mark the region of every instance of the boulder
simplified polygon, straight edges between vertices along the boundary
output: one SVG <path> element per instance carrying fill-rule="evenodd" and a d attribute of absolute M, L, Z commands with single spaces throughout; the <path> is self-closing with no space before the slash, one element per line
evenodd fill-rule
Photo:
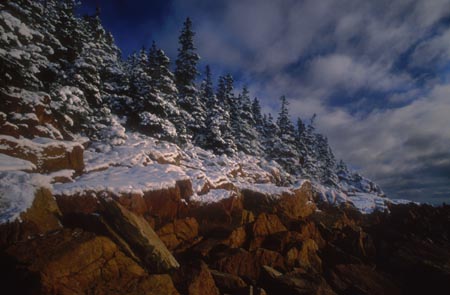
<path fill-rule="evenodd" d="M 193 218 L 188 217 L 188 218 L 176 220 L 173 222 L 167 224 L 158 230 L 157 233 L 160 238 L 167 247 L 171 251 L 177 248 L 182 244 L 189 244 L 193 242 L 198 237 L 199 227 L 197 221 Z"/>
<path fill-rule="evenodd" d="M 285 266 L 283 257 L 279 253 L 261 248 L 254 251 L 249 252 L 243 249 L 238 249 L 229 253 L 224 257 L 218 260 L 215 264 L 216 267 L 219 271 L 239 276 L 253 281 L 257 281 L 260 275 L 262 266 L 267 265 L 281 270 L 285 270 Z"/>
<path fill-rule="evenodd" d="M 293 194 L 282 194 L 277 203 L 274 209 L 276 214 L 278 214 L 282 220 L 291 220 L 302 219 L 310 215 L 315 212 L 317 208 L 313 200 L 313 194 L 311 184 L 308 180 L 302 184 L 300 188 L 293 190 Z"/>
<path fill-rule="evenodd" d="M 241 278 L 235 275 L 230 274 L 221 272 L 214 270 L 210 271 L 214 279 L 216 285 L 220 290 L 223 293 L 232 293 L 236 291 L 246 287 L 247 285 Z"/>
<path fill-rule="evenodd" d="M 229 236 L 225 243 L 231 248 L 239 248 L 243 247 L 246 241 L 247 237 L 246 231 L 244 227 L 242 226 L 233 230 Z"/>
<path fill-rule="evenodd" d="M 390 280 L 378 272 L 377 272 L 370 266 L 358 264 L 342 264 L 337 266 L 331 271 L 329 282 L 337 292 L 349 294 L 403 294 L 397 286 Z"/>
<path fill-rule="evenodd" d="M 163 273 L 179 267 L 178 263 L 164 244 L 153 230 L 145 219 L 132 213 L 116 202 L 112 200 L 102 200 L 102 204 L 105 210 L 103 213 L 106 221 L 115 232 L 125 240 L 134 252 L 141 260 L 148 269 L 156 273 Z"/>
<path fill-rule="evenodd" d="M 61 211 L 63 215 L 67 215 L 75 213 L 79 213 L 88 214 L 95 213 L 101 211 L 101 205 L 100 201 L 95 192 L 91 192 L 87 191 L 82 194 L 68 195 L 57 195 L 55 196 L 57 204 Z"/>
<path fill-rule="evenodd" d="M 212 275 L 207 265 L 202 261 L 194 261 L 190 260 L 183 263 L 181 268 L 173 275 L 174 281 L 177 287 L 183 294 L 196 295 L 220 295 L 219 291 L 216 286 Z"/>
<path fill-rule="evenodd" d="M 169 276 L 149 276 L 141 266 L 123 254 L 113 242 L 105 237 L 99 237 L 94 234 L 76 230 L 69 230 L 65 229 L 56 233 L 17 243 L 5 250 L 3 263 L 0 267 L 7 276 L 2 278 L 2 288 L 5 292 L 9 289 L 16 294 L 126 294 L 177 294 Z"/>
<path fill-rule="evenodd" d="M 322 273 L 322 262 L 318 254 L 318 247 L 314 240 L 309 239 L 304 241 L 300 247 L 295 247 L 290 249 L 286 254 L 286 258 L 287 264 L 293 266 L 300 267 L 311 272 Z"/>
<path fill-rule="evenodd" d="M 281 232 L 287 231 L 286 227 L 282 224 L 277 215 L 272 214 L 260 213 L 253 224 L 251 229 L 252 237 L 249 248 L 252 250 L 260 247 L 264 240 L 267 236 Z"/>
<path fill-rule="evenodd" d="M 0 227 L 0 245 L 7 245 L 20 240 L 26 239 L 30 236 L 44 234 L 48 232 L 61 229 L 61 225 L 60 221 L 61 213 L 55 200 L 50 190 L 46 188 L 40 188 L 36 190 L 33 202 L 30 208 L 20 214 L 21 221 L 17 220 L 11 223 L 1 224 Z"/>
<path fill-rule="evenodd" d="M 188 179 L 182 179 L 175 182 L 175 186 L 162 189 L 144 192 L 143 200 L 145 202 L 148 214 L 155 219 L 157 229 L 161 226 L 178 218 L 186 216 L 187 206 L 185 202 L 183 201 L 193 194 L 192 185 L 191 181 Z"/>
<path fill-rule="evenodd" d="M 234 194 L 230 197 L 213 203 L 200 204 L 194 203 L 190 204 L 188 215 L 195 218 L 198 221 L 199 225 L 200 234 L 204 236 L 216 232 L 220 234 L 222 238 L 228 236 L 234 228 L 238 227 L 241 223 L 243 209 L 242 198 Z"/>
<path fill-rule="evenodd" d="M 306 272 L 295 272 L 284 274 L 278 272 L 270 267 L 264 266 L 260 282 L 264 289 L 270 294 L 281 294 L 304 295 L 314 294 L 321 295 L 332 295 L 336 294 L 327 283 L 324 278 L 317 274 L 310 274 Z M 349 293 L 353 295 L 358 293 Z"/>
<path fill-rule="evenodd" d="M 61 141 L 57 140 L 53 140 L 46 138 L 36 138 L 32 140 L 24 139 L 17 139 L 13 137 L 5 135 L 0 135 L 0 152 L 10 156 L 26 160 L 34 164 L 37 168 L 37 172 L 42 173 L 49 173 L 65 169 L 74 170 L 77 174 L 81 174 L 83 172 L 84 166 L 83 156 L 84 148 L 81 144 L 74 142 Z"/>

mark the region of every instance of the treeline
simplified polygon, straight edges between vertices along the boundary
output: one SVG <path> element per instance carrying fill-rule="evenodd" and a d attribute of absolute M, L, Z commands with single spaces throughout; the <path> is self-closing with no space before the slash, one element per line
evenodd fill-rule
<path fill-rule="evenodd" d="M 241 152 L 276 161 L 290 174 L 319 181 L 329 185 L 337 185 L 340 174 L 348 173 L 344 163 L 337 164 L 326 137 L 316 132 L 314 126 L 314 117 L 306 124 L 299 118 L 293 124 L 288 111 L 288 101 L 283 95 L 280 99 L 280 109 L 276 118 L 262 113 L 260 103 L 257 98 L 251 98 L 247 87 L 236 91 L 232 75 L 220 76 L 216 84 L 212 79 L 211 69 L 207 66 L 204 70 L 201 83 L 196 83 L 200 75 L 198 68 L 199 58 L 194 41 L 195 35 L 190 18 L 186 19 L 180 32 L 178 53 L 174 66 L 161 48 L 154 42 L 150 48 L 142 49 L 123 60 L 111 34 L 105 31 L 101 24 L 99 12 L 80 18 L 75 15 L 77 0 L 48 0 L 44 1 L 16 0 L 0 4 L 7 14 L 29 25 L 28 31 L 24 32 L 12 27 L 15 22 L 3 24 L 2 28 L 15 33 L 2 32 L 8 37 L 0 39 L 1 48 L 9 54 L 2 55 L 0 75 L 1 88 L 10 91 L 12 86 L 23 89 L 46 92 L 50 95 L 53 114 L 61 123 L 66 139 L 81 133 L 94 140 L 109 140 L 119 144 L 124 134 L 121 125 L 146 134 L 183 145 L 191 143 L 219 154 L 235 155 Z M 123 120 L 118 122 L 111 112 Z"/>

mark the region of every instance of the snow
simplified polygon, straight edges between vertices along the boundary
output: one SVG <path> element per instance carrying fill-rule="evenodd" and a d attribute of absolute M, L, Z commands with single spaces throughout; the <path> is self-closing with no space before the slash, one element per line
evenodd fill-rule
<path fill-rule="evenodd" d="M 59 147 L 63 146 L 67 152 L 71 152 L 74 147 L 79 147 L 83 148 L 84 147 L 77 142 L 56 140 L 50 138 L 38 137 L 31 139 L 33 140 L 27 139 L 22 137 L 18 139 L 14 137 L 6 135 L 0 135 L 0 142 L 11 143 L 8 145 L 1 145 L 0 149 L 12 149 L 10 148 L 17 149 L 24 148 L 33 150 L 33 154 L 39 156 L 45 148 L 54 147 Z"/>
<path fill-rule="evenodd" d="M 293 194 L 292 187 L 281 187 L 271 183 L 266 183 L 264 184 L 243 184 L 239 185 L 240 190 L 241 189 L 246 189 L 250 190 L 275 198 L 279 197 L 286 194 L 291 195 Z"/>
<path fill-rule="evenodd" d="M 11 222 L 17 219 L 20 219 L 20 214 L 30 208 L 34 199 L 36 190 L 43 187 L 51 189 L 50 177 L 39 174 L 31 174 L 19 171 L 4 171 L 0 173 L 0 223 Z"/>
<path fill-rule="evenodd" d="M 27 170 L 31 171 L 37 168 L 36 167 L 33 163 L 32 163 L 28 161 L 21 159 L 13 157 L 0 153 L 0 171 L 10 171 Z"/>
<path fill-rule="evenodd" d="M 211 189 L 207 194 L 199 195 L 196 194 L 190 197 L 190 201 L 198 202 L 204 204 L 209 204 L 218 202 L 224 199 L 227 199 L 233 196 L 235 196 L 235 192 L 223 189 Z"/>
<path fill-rule="evenodd" d="M 348 196 L 348 200 L 363 214 L 369 214 L 375 211 L 387 211 L 388 209 L 386 204 L 387 200 L 386 198 L 377 196 L 373 194 L 367 193 L 356 193 L 356 194 Z"/>
<path fill-rule="evenodd" d="M 137 194 L 142 195 L 146 192 L 176 187 L 176 181 L 188 179 L 187 175 L 183 171 L 179 166 L 154 164 L 149 166 L 119 167 L 112 167 L 106 170 L 85 174 L 76 179 L 74 183 L 54 184 L 54 191 L 55 195 L 73 195 L 82 194 L 85 192 L 109 192 L 116 195 L 127 194 Z"/>

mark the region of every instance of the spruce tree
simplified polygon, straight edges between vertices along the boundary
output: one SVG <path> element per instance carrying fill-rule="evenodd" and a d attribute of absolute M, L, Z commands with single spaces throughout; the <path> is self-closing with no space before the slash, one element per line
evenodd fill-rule
<path fill-rule="evenodd" d="M 232 105 L 231 110 L 231 114 L 236 114 L 231 116 L 233 132 L 237 149 L 247 154 L 258 155 L 262 152 L 262 148 L 259 140 L 259 136 L 255 126 L 256 124 L 254 118 L 253 119 L 252 104 L 250 98 L 248 89 L 244 86 L 242 92 L 237 99 L 234 104 L 236 107 Z"/>
<path fill-rule="evenodd" d="M 200 58 L 196 52 L 196 49 L 194 45 L 194 38 L 195 34 L 192 29 L 192 23 L 189 17 L 187 18 L 179 37 L 179 43 L 178 54 L 176 62 L 175 80 L 179 93 L 179 105 L 185 110 L 188 115 L 185 119 L 190 135 L 195 136 L 203 130 L 205 126 L 205 103 L 200 99 L 198 91 L 195 84 L 195 80 L 198 75 L 197 65 Z"/>
<path fill-rule="evenodd" d="M 217 95 L 211 95 L 209 86 L 207 87 L 206 92 L 208 96 L 208 104 L 206 123 L 206 127 L 205 140 L 204 144 L 205 148 L 213 150 L 216 154 L 222 154 L 233 155 L 237 150 L 234 140 L 232 130 L 229 110 L 229 106 L 223 103 L 224 99 L 226 102 L 228 95 L 229 85 L 227 86 L 225 77 L 221 77 L 219 80 L 219 84 L 217 92 Z M 205 81 L 205 85 L 212 85 L 209 81 Z"/>
<path fill-rule="evenodd" d="M 264 119 L 261 111 L 261 107 L 258 98 L 255 97 L 252 103 L 252 112 L 255 124 L 256 125 L 254 125 L 257 131 L 262 135 L 264 130 Z"/>
<path fill-rule="evenodd" d="M 179 109 L 177 102 L 178 91 L 174 82 L 174 76 L 170 69 L 170 60 L 163 50 L 158 48 L 157 47 L 154 41 L 148 53 L 148 72 L 151 77 L 152 90 L 156 92 L 160 99 L 159 103 L 161 104 L 163 111 L 161 117 L 170 120 L 175 125 L 178 136 L 177 142 L 181 144 L 186 143 L 188 139 L 185 120 L 187 116 L 184 111 Z"/>
<path fill-rule="evenodd" d="M 191 96 L 196 94 L 195 85 L 194 83 L 196 78 L 198 75 L 197 64 L 200 58 L 196 52 L 196 49 L 194 45 L 194 38 L 195 34 L 192 29 L 192 22 L 189 17 L 184 21 L 183 28 L 179 37 L 179 42 L 178 57 L 176 61 L 176 68 L 175 73 L 176 83 L 179 89 L 180 93 L 183 97 L 187 96 Z"/>

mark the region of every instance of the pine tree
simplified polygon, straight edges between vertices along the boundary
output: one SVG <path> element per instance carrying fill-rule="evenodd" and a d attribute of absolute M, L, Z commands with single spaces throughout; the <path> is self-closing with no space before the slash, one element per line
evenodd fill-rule
<path fill-rule="evenodd" d="M 309 125 L 305 128 L 304 132 L 302 132 L 300 141 L 303 143 L 305 150 L 302 167 L 302 176 L 309 179 L 318 179 L 318 173 L 316 164 L 317 160 L 316 148 L 317 146 L 315 132 L 315 128 L 314 123 L 316 115 L 314 114 L 310 121 Z"/>
<path fill-rule="evenodd" d="M 305 160 L 307 156 L 307 150 L 306 145 L 304 141 L 304 134 L 306 131 L 306 127 L 300 117 L 298 117 L 297 120 L 297 127 L 295 131 L 295 137 L 297 152 L 298 152 L 300 165 L 302 166 L 305 164 Z M 303 171 L 303 167 L 301 167 L 301 169 L 300 174 L 304 174 Z"/>
<path fill-rule="evenodd" d="M 205 126 L 205 107 L 204 102 L 200 99 L 198 91 L 195 84 L 195 80 L 198 75 L 197 64 L 200 58 L 196 52 L 196 49 L 194 45 L 194 38 L 195 34 L 192 29 L 192 23 L 189 17 L 184 23 L 183 28 L 179 37 L 179 43 L 178 54 L 176 62 L 175 80 L 179 93 L 179 104 L 186 112 L 189 116 L 185 118 L 189 133 L 195 137 L 197 134 L 201 133 Z"/>
<path fill-rule="evenodd" d="M 210 74 L 209 75 L 208 81 L 205 81 L 205 86 L 208 85 L 205 90 L 206 94 L 208 97 L 205 140 L 204 144 L 205 148 L 213 150 L 216 154 L 222 154 L 233 155 L 237 150 L 234 140 L 232 130 L 229 110 L 229 106 L 222 101 L 227 100 L 229 87 L 226 82 L 224 77 L 220 77 L 217 95 L 212 95 L 211 88 L 212 84 Z"/>
<path fill-rule="evenodd" d="M 208 115 L 210 115 L 211 111 L 215 106 L 216 101 L 214 93 L 212 77 L 211 70 L 208 64 L 205 68 L 205 75 L 200 87 L 200 96 L 203 102 L 205 102 L 206 114 L 205 125 L 203 129 L 195 135 L 194 142 L 198 145 L 204 147 L 206 146 L 206 135 L 209 131 L 208 130 L 210 127 L 206 124 L 211 123 L 211 120 L 208 121 Z"/>
<path fill-rule="evenodd" d="M 285 141 L 290 141 L 293 139 L 295 131 L 294 127 L 291 120 L 289 116 L 288 107 L 289 104 L 285 96 L 281 96 L 283 97 L 280 97 L 281 106 L 279 114 L 277 121 L 277 126 L 278 124 L 280 132 L 278 136 L 283 137 L 287 140 Z"/>
<path fill-rule="evenodd" d="M 191 96 L 196 94 L 195 86 L 194 82 L 198 74 L 197 65 L 200 58 L 196 52 L 195 53 L 196 49 L 194 45 L 194 38 L 195 34 L 192 29 L 192 23 L 189 16 L 184 23 L 183 28 L 179 37 L 179 41 L 180 47 L 178 50 L 178 57 L 176 61 L 176 69 L 175 73 L 176 83 L 182 96 Z"/>
<path fill-rule="evenodd" d="M 333 152 L 329 146 L 328 141 L 326 137 L 320 134 L 316 134 L 316 142 L 317 160 L 316 165 L 318 169 L 318 179 L 320 182 L 330 186 L 336 186 L 338 182 L 338 177 L 336 174 L 336 161 Z"/>
<path fill-rule="evenodd" d="M 160 103 L 165 112 L 160 116 L 167 119 L 175 125 L 178 136 L 177 143 L 183 144 L 187 142 L 188 138 L 187 133 L 185 119 L 187 115 L 177 107 L 177 101 L 178 91 L 174 82 L 174 76 L 170 69 L 170 60 L 162 49 L 158 49 L 154 40 L 148 54 L 148 63 L 147 68 L 148 73 L 151 77 L 150 85 L 152 86 L 152 90 L 156 92 L 160 99 Z"/>
<path fill-rule="evenodd" d="M 255 124 L 254 126 L 258 132 L 262 135 L 264 130 L 264 121 L 263 116 L 261 111 L 261 107 L 258 98 L 255 97 L 252 103 L 252 112 Z"/>
<path fill-rule="evenodd" d="M 230 107 L 232 129 L 236 145 L 239 151 L 241 151 L 247 154 L 258 155 L 262 153 L 262 147 L 259 141 L 259 134 L 255 127 L 256 123 L 253 117 L 252 106 L 248 90 L 245 86 L 238 98 L 231 101 L 232 103 Z"/>
<path fill-rule="evenodd" d="M 288 103 L 285 97 L 283 95 L 280 99 L 281 105 L 279 114 L 277 120 L 278 132 L 277 134 L 280 139 L 280 144 L 276 148 L 275 152 L 273 153 L 272 158 L 278 162 L 281 165 L 289 172 L 293 174 L 297 173 L 299 166 L 299 159 L 297 150 L 296 146 L 295 133 L 295 129 L 290 119 L 288 108 Z"/>

